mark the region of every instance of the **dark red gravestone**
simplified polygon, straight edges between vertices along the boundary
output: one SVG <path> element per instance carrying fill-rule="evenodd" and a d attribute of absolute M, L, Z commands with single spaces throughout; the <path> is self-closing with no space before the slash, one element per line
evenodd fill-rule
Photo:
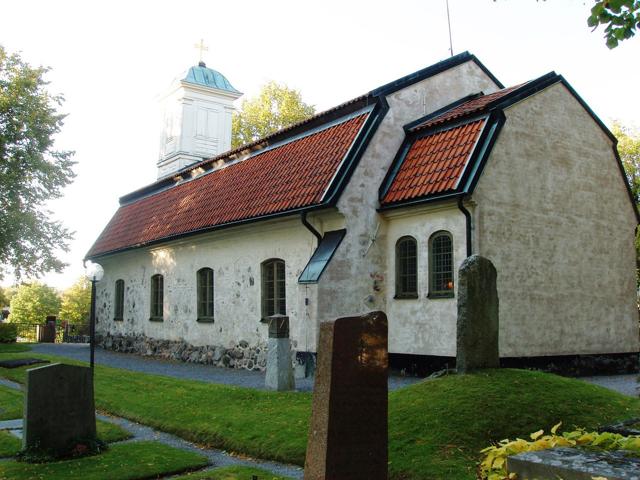
<path fill-rule="evenodd" d="M 360 317 L 349 317 L 321 323 L 318 347 L 318 361 L 314 387 L 312 411 L 305 462 L 304 480 L 386 480 L 388 476 L 388 327 L 386 315 L 382 312 L 373 312 Z"/>

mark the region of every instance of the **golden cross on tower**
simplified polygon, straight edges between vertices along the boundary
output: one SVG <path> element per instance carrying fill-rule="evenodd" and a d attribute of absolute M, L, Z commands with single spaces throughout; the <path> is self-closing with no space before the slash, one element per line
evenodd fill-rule
<path fill-rule="evenodd" d="M 194 44 L 194 47 L 198 49 L 199 49 L 199 62 L 202 62 L 203 60 L 203 52 L 208 51 L 208 47 L 205 46 L 202 38 L 199 43 Z"/>

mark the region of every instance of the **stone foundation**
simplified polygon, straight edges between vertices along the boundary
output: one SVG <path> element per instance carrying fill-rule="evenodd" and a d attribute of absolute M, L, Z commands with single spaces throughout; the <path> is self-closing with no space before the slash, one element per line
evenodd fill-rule
<path fill-rule="evenodd" d="M 262 371 L 266 370 L 267 354 L 267 344 L 263 343 L 253 346 L 243 340 L 228 346 L 195 346 L 183 341 L 178 341 L 154 339 L 143 335 L 127 336 L 118 334 L 114 335 L 108 334 L 98 339 L 98 345 L 105 349 L 119 352 L 136 354 L 186 362 L 204 364 L 230 368 Z"/>

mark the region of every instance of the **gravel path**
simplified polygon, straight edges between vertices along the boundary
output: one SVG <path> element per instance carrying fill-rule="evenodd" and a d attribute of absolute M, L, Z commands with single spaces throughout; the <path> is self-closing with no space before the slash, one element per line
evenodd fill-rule
<path fill-rule="evenodd" d="M 224 384 L 259 389 L 264 389 L 265 373 L 261 372 L 217 367 L 207 365 L 187 363 L 170 360 L 165 360 L 109 351 L 97 347 L 95 354 L 95 360 L 97 364 L 134 371 L 213 383 Z M 32 352 L 37 353 L 56 355 L 77 360 L 89 361 L 89 344 L 51 344 L 41 343 L 32 346 Z M 389 389 L 394 390 L 421 381 L 422 379 L 414 377 L 389 376 Z M 301 391 L 313 391 L 313 377 L 304 379 L 296 379 L 296 390 Z"/>
<path fill-rule="evenodd" d="M 625 375 L 599 376 L 579 377 L 579 379 L 593 384 L 599 385 L 624 394 L 636 397 L 640 396 L 640 383 L 638 382 L 639 376 L 638 374 L 629 374 Z"/>

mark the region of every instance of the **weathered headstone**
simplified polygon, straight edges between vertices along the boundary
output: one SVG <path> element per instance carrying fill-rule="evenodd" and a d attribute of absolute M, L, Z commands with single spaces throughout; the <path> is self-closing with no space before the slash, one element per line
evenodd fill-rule
<path fill-rule="evenodd" d="M 293 371 L 291 345 L 289 335 L 289 317 L 281 315 L 275 315 L 268 318 L 269 332 L 265 384 L 266 388 L 279 391 L 291 390 L 295 389 L 295 383 Z"/>
<path fill-rule="evenodd" d="M 458 285 L 457 349 L 456 364 L 458 372 L 464 373 L 476 369 L 499 367 L 499 303 L 496 284 L 497 272 L 491 261 L 484 257 L 477 255 L 472 255 L 463 262 L 459 270 Z"/>
<path fill-rule="evenodd" d="M 304 474 L 304 480 L 384 480 L 388 478 L 387 467 L 388 451 L 388 327 L 386 315 L 382 312 L 373 312 L 360 317 L 341 318 L 334 321 L 321 323 L 318 346 L 318 358 L 313 395 L 312 414 L 309 431 Z"/>
<path fill-rule="evenodd" d="M 36 448 L 57 453 L 66 453 L 80 441 L 90 441 L 96 439 L 96 424 L 93 385 L 90 368 L 63 364 L 53 364 L 27 370 L 27 377 L 23 424 L 23 448 Z"/>

